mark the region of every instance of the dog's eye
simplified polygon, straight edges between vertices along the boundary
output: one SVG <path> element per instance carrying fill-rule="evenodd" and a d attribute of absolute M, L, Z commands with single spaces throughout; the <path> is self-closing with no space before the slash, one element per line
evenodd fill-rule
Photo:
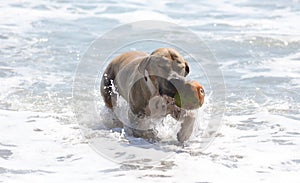
<path fill-rule="evenodd" d="M 181 61 L 179 60 L 175 61 L 179 64 L 181 64 Z"/>

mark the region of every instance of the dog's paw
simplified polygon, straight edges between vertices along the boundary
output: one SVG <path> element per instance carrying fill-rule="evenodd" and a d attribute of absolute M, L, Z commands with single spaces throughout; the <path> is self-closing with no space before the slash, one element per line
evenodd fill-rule
<path fill-rule="evenodd" d="M 190 136 L 191 135 L 188 135 L 184 132 L 183 131 L 179 131 L 177 134 L 177 140 L 181 143 L 182 143 L 188 140 Z"/>

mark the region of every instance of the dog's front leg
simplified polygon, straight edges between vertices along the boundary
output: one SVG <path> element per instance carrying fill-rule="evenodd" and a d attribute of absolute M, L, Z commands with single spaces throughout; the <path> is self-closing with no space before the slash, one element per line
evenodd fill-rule
<path fill-rule="evenodd" d="M 169 114 L 175 119 L 178 121 L 182 121 L 180 130 L 177 134 L 177 138 L 179 142 L 183 143 L 184 141 L 188 140 L 192 133 L 195 119 L 194 115 L 191 113 L 189 113 L 185 110 L 179 107 L 175 104 L 174 98 L 169 97 L 167 96 L 163 96 L 164 100 L 165 99 L 167 106 L 167 114 Z"/>
<path fill-rule="evenodd" d="M 145 118 L 148 118 L 144 115 L 137 115 L 131 112 L 133 111 L 129 110 L 128 112 L 129 118 L 129 125 L 128 123 L 126 127 L 125 125 L 125 129 L 128 134 L 135 137 L 147 139 L 154 142 L 154 141 L 158 141 L 161 140 L 157 137 L 157 133 L 158 133 L 155 129 L 151 127 L 151 125 L 147 119 Z"/>
<path fill-rule="evenodd" d="M 188 140 L 191 135 L 193 131 L 193 129 L 195 118 L 192 114 L 188 114 L 190 115 L 185 115 L 183 118 L 183 122 L 182 122 L 180 131 L 177 133 L 177 137 L 178 141 L 182 143 L 187 140 Z"/>

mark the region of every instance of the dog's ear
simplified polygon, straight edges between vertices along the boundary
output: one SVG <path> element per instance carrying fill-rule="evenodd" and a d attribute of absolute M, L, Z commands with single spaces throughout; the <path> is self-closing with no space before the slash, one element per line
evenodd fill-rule
<path fill-rule="evenodd" d="M 190 71 L 189 66 L 185 61 L 185 75 L 186 77 L 189 73 Z"/>
<path fill-rule="evenodd" d="M 175 52 L 175 50 L 169 48 L 168 51 L 169 55 L 172 61 L 173 59 L 174 61 L 178 58 L 178 54 L 179 53 Z"/>
<path fill-rule="evenodd" d="M 184 60 L 176 50 L 169 48 L 168 47 L 168 52 L 171 59 L 172 60 L 178 60 L 176 59 Z M 185 71 L 184 76 L 187 76 L 188 75 L 190 71 L 189 66 L 186 61 L 184 61 L 185 63 Z"/>
<path fill-rule="evenodd" d="M 151 56 L 147 56 L 149 57 L 144 58 L 141 62 L 138 67 L 138 71 L 144 76 L 145 76 L 145 72 L 151 60 Z"/>

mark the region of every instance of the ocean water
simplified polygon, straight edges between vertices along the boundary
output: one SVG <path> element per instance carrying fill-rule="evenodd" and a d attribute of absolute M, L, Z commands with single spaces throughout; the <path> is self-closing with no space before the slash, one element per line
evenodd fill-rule
<path fill-rule="evenodd" d="M 0 22 L 0 182 L 62 182 L 66 180 L 76 182 L 140 182 L 270 182 L 300 182 L 300 158 L 300 4 L 297 0 L 289 1 L 278 0 L 272 1 L 237 1 L 195 2 L 190 0 L 178 1 L 146 1 L 128 0 L 120 2 L 111 0 L 103 1 L 73 1 L 69 0 L 41 1 L 12 0 L 0 2 L 1 15 Z M 89 134 L 83 133 L 74 113 L 73 102 L 73 83 L 77 67 L 93 41 L 118 26 L 142 20 L 156 20 L 169 22 L 182 26 L 200 37 L 213 54 L 223 75 L 226 90 L 225 97 L 225 109 L 220 127 L 216 133 L 216 138 L 206 148 L 199 148 L 199 133 L 194 134 L 193 139 L 184 146 L 167 146 L 174 153 L 152 164 L 143 164 L 117 163 L 97 152 L 108 147 L 102 141 L 96 148 L 89 145 L 90 140 L 97 136 L 103 136 L 112 143 L 118 143 L 125 140 L 130 149 L 147 143 L 141 139 L 124 138 L 122 132 L 101 129 L 88 126 Z M 190 78 L 202 83 L 208 92 L 204 108 L 199 111 L 199 126 L 209 123 L 210 105 L 215 102 L 210 97 L 212 92 L 192 61 Z M 103 121 L 111 120 L 111 113 L 105 109 L 99 98 L 99 112 Z M 131 45 L 129 49 L 150 52 L 156 44 Z M 157 128 L 172 136 L 175 125 L 163 126 Z M 158 151 L 157 146 L 149 149 Z"/>

